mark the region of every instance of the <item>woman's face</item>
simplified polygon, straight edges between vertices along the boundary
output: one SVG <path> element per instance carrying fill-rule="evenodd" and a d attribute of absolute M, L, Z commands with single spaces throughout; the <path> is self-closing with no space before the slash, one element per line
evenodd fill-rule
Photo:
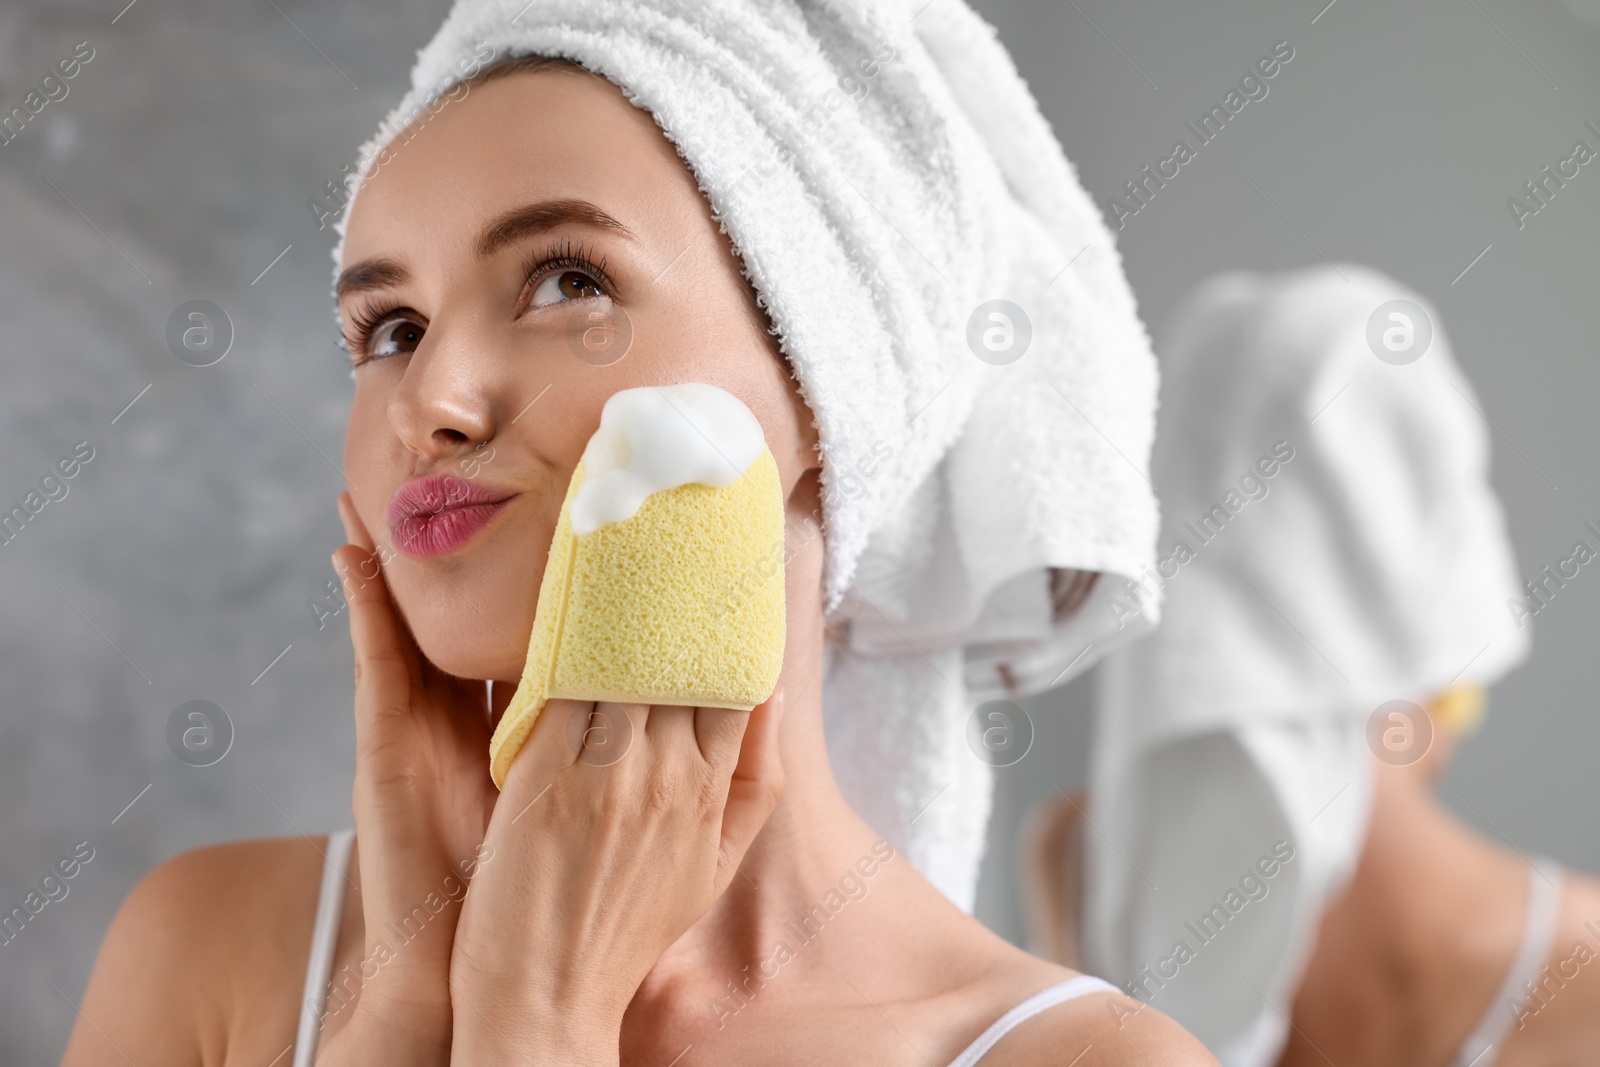
<path fill-rule="evenodd" d="M 692 381 L 712 383 L 740 398 L 760 420 L 789 496 L 816 462 L 811 421 L 731 253 L 690 173 L 655 123 L 603 78 L 559 69 L 513 73 L 477 85 L 426 120 L 363 185 L 351 212 L 343 253 L 339 308 L 357 379 L 345 446 L 345 468 L 356 510 L 379 546 L 387 581 L 425 656 L 455 676 L 515 680 L 521 673 L 546 556 L 565 491 L 605 400 L 620 389 Z"/>

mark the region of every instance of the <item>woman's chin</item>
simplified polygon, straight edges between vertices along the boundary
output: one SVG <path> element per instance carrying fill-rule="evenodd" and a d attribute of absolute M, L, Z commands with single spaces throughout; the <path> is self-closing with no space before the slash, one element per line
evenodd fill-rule
<path fill-rule="evenodd" d="M 487 636 L 457 633 L 435 635 L 432 639 L 422 634 L 417 634 L 419 648 L 430 663 L 443 672 L 458 678 L 478 680 L 520 678 L 524 660 L 510 648 L 501 636 L 490 630 Z"/>
<path fill-rule="evenodd" d="M 416 575 L 401 573 L 391 577 L 391 590 L 420 651 L 435 667 L 453 676 L 472 679 L 520 678 L 525 661 L 527 645 L 532 631 L 534 613 L 530 605 L 507 602 L 490 583 L 464 576 L 447 582 L 415 581 Z M 512 588 L 522 588 L 531 583 L 527 575 L 495 579 Z"/>
<path fill-rule="evenodd" d="M 424 650 L 424 655 L 431 664 L 456 678 L 471 678 L 476 681 L 485 681 L 491 678 L 522 678 L 522 664 L 507 665 L 506 657 L 483 656 L 482 651 L 454 648 L 437 656 Z"/>

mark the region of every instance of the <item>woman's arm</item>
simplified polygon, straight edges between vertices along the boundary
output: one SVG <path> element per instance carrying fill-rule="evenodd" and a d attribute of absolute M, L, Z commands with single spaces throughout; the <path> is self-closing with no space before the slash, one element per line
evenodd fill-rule
<path fill-rule="evenodd" d="M 413 940 L 377 966 L 374 979 L 364 984 L 349 1021 L 318 1049 L 317 1067 L 434 1067 L 449 1062 L 452 1019 L 449 972 L 461 896 L 450 891 L 474 874 L 496 794 L 488 773 L 489 719 L 485 685 L 445 675 L 425 659 L 394 607 L 373 539 L 345 493 L 338 506 L 350 542 L 335 553 L 334 564 L 344 586 L 355 661 L 356 760 L 353 799 L 365 940 L 363 960 L 384 956 L 378 945 L 389 923 L 397 924 L 432 897 L 448 903 Z"/>
<path fill-rule="evenodd" d="M 137 884 L 119 908 L 103 942 L 63 1058 L 63 1067 L 110 1067 L 131 1062 L 193 1067 L 221 1060 L 205 1055 L 206 1047 L 221 1039 L 219 1024 L 227 1007 L 217 999 L 221 984 L 207 980 L 213 956 L 206 921 L 216 905 L 207 895 L 225 884 L 217 850 L 209 849 L 183 854 L 160 865 Z"/>
<path fill-rule="evenodd" d="M 78 1012 L 63 1062 L 68 1067 L 138 1064 L 173 1064 L 188 1067 L 221 1064 L 236 1047 L 271 1048 L 267 1060 L 294 1036 L 296 994 L 303 983 L 322 856 L 320 843 L 299 836 L 218 844 L 189 851 L 158 865 L 129 892 L 109 927 Z M 61 994 L 75 997 L 78 991 L 63 987 Z"/>

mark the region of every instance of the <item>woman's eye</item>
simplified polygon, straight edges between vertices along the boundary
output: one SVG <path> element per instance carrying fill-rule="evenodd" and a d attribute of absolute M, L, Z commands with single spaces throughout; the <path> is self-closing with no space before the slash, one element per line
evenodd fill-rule
<path fill-rule="evenodd" d="M 415 351 L 424 334 L 424 328 L 412 320 L 401 318 L 384 321 L 372 331 L 366 346 L 366 357 L 379 358 L 399 354 L 408 354 Z"/>
<path fill-rule="evenodd" d="M 589 274 L 574 270 L 565 270 L 551 275 L 540 283 L 535 290 L 531 302 L 533 306 L 545 306 L 559 302 L 605 295 L 597 282 Z"/>

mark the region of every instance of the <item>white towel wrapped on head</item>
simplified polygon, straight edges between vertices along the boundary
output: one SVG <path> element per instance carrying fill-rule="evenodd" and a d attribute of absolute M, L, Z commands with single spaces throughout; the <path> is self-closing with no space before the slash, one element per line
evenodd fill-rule
<path fill-rule="evenodd" d="M 967 750 L 964 723 L 976 701 L 1008 690 L 1024 694 L 1063 681 L 1114 642 L 1154 620 L 1154 604 L 1133 628 L 1110 627 L 1103 599 L 1149 562 L 1156 517 L 1144 470 L 1153 429 L 1154 363 L 1110 234 L 991 29 L 960 0 L 666 0 L 459 0 L 413 69 L 413 87 L 363 154 L 375 159 L 402 126 L 482 59 L 538 54 L 568 58 L 609 79 L 655 118 L 690 167 L 767 312 L 819 429 L 826 542 L 825 604 L 836 633 L 825 696 L 830 751 L 842 790 L 859 812 L 963 907 L 971 903 L 989 804 L 990 767 Z M 1075 611 L 1054 610 L 1071 584 L 1051 572 L 1110 572 Z M 997 366 L 992 349 L 968 342 L 989 327 L 1028 347 L 1012 362 Z M 992 320 L 979 306 L 994 299 L 1011 302 Z"/>
<path fill-rule="evenodd" d="M 1165 596 L 1161 629 L 1103 665 L 1090 814 L 1101 834 L 1088 836 L 1084 945 L 1091 969 L 1128 987 L 1196 1033 L 1227 1067 L 1265 1067 L 1281 1052 L 1293 998 L 1325 902 L 1354 868 L 1368 819 L 1369 715 L 1392 699 L 1425 703 L 1455 683 L 1490 684 L 1524 657 L 1528 639 L 1505 606 L 1519 592 L 1504 517 L 1489 483 L 1488 430 L 1431 307 L 1418 295 L 1370 269 L 1346 264 L 1273 275 L 1235 273 L 1213 278 L 1185 300 L 1161 346 L 1164 400 L 1152 467 L 1163 516 L 1157 570 L 1145 583 Z M 1405 325 L 1377 312 L 1393 300 L 1409 301 L 1415 344 L 1431 326 L 1427 349 L 1411 363 L 1382 346 L 1382 331 Z M 1220 903 L 1219 932 L 1195 926 Z M 1174 960 L 1180 940 L 1193 958 Z"/>

